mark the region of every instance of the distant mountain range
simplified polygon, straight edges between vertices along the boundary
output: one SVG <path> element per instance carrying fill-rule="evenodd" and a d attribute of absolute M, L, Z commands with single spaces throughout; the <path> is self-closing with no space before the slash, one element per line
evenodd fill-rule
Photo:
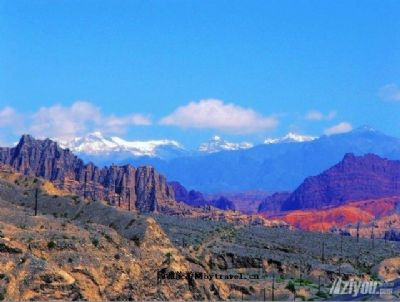
<path fill-rule="evenodd" d="M 210 153 L 214 153 L 222 151 L 230 151 L 244 149 L 252 148 L 254 145 L 250 143 L 246 142 L 238 143 L 232 143 L 225 140 L 218 136 L 214 136 L 212 139 L 207 142 L 200 145 L 198 149 L 199 152 Z"/>
<path fill-rule="evenodd" d="M 352 153 L 356 155 L 362 155 L 370 153 L 390 159 L 400 159 L 400 139 L 386 135 L 368 127 L 362 127 L 347 133 L 321 137 L 312 141 L 300 142 L 267 144 L 257 145 L 252 148 L 230 151 L 225 151 L 199 156 L 193 155 L 174 158 L 169 161 L 149 158 L 140 158 L 130 160 L 134 165 L 147 164 L 153 165 L 171 180 L 178 181 L 187 188 L 194 189 L 204 192 L 227 192 L 253 190 L 276 191 L 293 191 L 307 177 L 318 174 L 342 160 L 346 153 Z"/>
<path fill-rule="evenodd" d="M 318 138 L 319 137 L 314 136 L 310 136 L 297 134 L 292 132 L 289 132 L 288 134 L 282 137 L 278 138 L 268 138 L 264 140 L 264 144 L 271 144 L 286 143 L 299 142 L 303 142 L 312 141 Z"/>
<path fill-rule="evenodd" d="M 121 162 L 133 158 L 144 157 L 168 159 L 179 156 L 186 155 L 187 151 L 180 143 L 174 140 L 159 140 L 137 141 L 128 141 L 118 137 L 106 137 L 100 132 L 92 132 L 83 137 L 78 137 L 70 141 L 63 141 L 57 140 L 61 147 L 70 149 L 74 153 L 79 155 L 86 160 L 90 160 L 98 164 L 107 164 L 111 162 Z"/>
<path fill-rule="evenodd" d="M 97 131 L 69 141 L 54 139 L 61 147 L 69 149 L 76 154 L 82 154 L 88 157 L 93 157 L 98 160 L 103 161 L 109 157 L 112 157 L 120 160 L 128 158 L 149 157 L 166 160 L 177 157 L 191 155 L 209 153 L 214 153 L 224 151 L 233 151 L 243 149 L 248 149 L 254 147 L 254 144 L 247 142 L 234 143 L 226 140 L 219 136 L 214 136 L 206 142 L 199 145 L 198 150 L 188 150 L 180 143 L 175 140 L 171 140 L 165 139 L 161 140 L 129 141 L 119 137 L 114 136 L 106 137 L 101 132 Z M 284 136 L 276 138 L 266 138 L 263 144 L 274 144 L 296 142 L 302 142 L 311 141 L 319 137 L 302 135 L 290 132 Z"/>
<path fill-rule="evenodd" d="M 179 181 L 185 188 L 198 190 L 204 193 L 211 192 L 235 192 L 251 190 L 278 191 L 293 191 L 306 177 L 318 174 L 340 161 L 346 153 L 361 155 L 372 153 L 391 159 L 400 159 L 400 139 L 386 135 L 370 127 L 364 126 L 347 133 L 318 137 L 309 137 L 290 133 L 282 138 L 266 139 L 264 144 L 253 146 L 244 143 L 240 144 L 229 143 L 219 137 L 215 137 L 207 143 L 201 145 L 198 151 L 189 151 L 183 148 L 178 142 L 165 140 L 164 141 L 130 142 L 114 138 L 112 143 L 123 142 L 123 147 L 116 147 L 112 149 L 104 147 L 105 152 L 95 154 L 87 151 L 92 144 L 89 139 L 79 139 L 70 148 L 85 160 L 90 160 L 100 165 L 115 163 L 120 164 L 132 163 L 134 166 L 151 165 L 155 167 L 169 179 Z M 133 153 L 126 146 L 142 146 L 141 152 Z M 88 142 L 82 145 L 78 142 Z"/>

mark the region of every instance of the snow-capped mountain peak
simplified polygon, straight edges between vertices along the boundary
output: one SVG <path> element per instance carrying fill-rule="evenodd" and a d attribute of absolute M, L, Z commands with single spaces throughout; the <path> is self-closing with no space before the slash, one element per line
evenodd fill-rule
<path fill-rule="evenodd" d="M 318 138 L 319 137 L 304 135 L 298 134 L 293 132 L 289 132 L 289 133 L 282 137 L 276 138 L 267 138 L 264 140 L 264 144 L 270 144 L 287 143 L 291 143 L 295 142 L 299 143 L 302 142 L 306 142 L 314 140 Z"/>
<path fill-rule="evenodd" d="M 142 156 L 157 157 L 157 151 L 161 148 L 170 148 L 184 150 L 183 146 L 175 140 L 159 140 L 137 141 L 128 141 L 118 137 L 104 137 L 101 132 L 95 131 L 97 132 L 90 133 L 82 137 L 78 137 L 68 142 L 59 141 L 60 145 L 65 148 L 68 148 L 72 151 L 78 153 L 83 153 L 89 155 L 108 155 L 112 153 L 125 153 L 137 157 Z"/>
<path fill-rule="evenodd" d="M 235 143 L 229 142 L 223 139 L 219 136 L 213 136 L 208 142 L 204 143 L 203 143 L 199 146 L 198 151 L 205 153 L 214 153 L 222 151 L 229 151 L 243 149 L 247 149 L 253 147 L 253 144 L 247 142 Z"/>

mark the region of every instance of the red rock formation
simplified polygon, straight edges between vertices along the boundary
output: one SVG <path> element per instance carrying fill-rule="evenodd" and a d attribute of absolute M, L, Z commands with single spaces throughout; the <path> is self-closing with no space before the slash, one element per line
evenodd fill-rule
<path fill-rule="evenodd" d="M 328 231 L 333 228 L 341 228 L 350 224 L 365 223 L 376 221 L 385 217 L 388 217 L 399 212 L 400 202 L 400 197 L 396 196 L 390 197 L 349 202 L 340 206 L 316 210 L 296 210 L 274 216 L 270 216 L 268 217 L 278 218 L 295 227 L 303 230 L 322 231 Z"/>
<path fill-rule="evenodd" d="M 342 161 L 336 165 L 317 176 L 309 177 L 299 186 L 283 204 L 281 209 L 285 211 L 299 209 L 315 209 L 322 208 L 326 206 L 333 206 L 340 205 L 350 200 L 359 200 L 390 196 L 400 195 L 400 161 L 396 161 L 384 159 L 376 155 L 370 154 L 362 156 L 355 156 L 352 154 L 346 154 Z"/>

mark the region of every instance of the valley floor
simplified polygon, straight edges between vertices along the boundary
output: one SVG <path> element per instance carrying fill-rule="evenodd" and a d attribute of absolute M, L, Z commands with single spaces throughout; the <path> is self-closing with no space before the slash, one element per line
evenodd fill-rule
<path fill-rule="evenodd" d="M 373 280 L 377 279 L 392 280 L 400 278 L 400 243 L 380 240 L 358 239 L 328 233 L 306 232 L 277 227 L 239 225 L 195 218 L 155 214 L 148 216 L 140 215 L 115 208 L 101 202 L 86 202 L 74 196 L 50 194 L 47 189 L 40 192 L 38 206 L 38 215 L 34 216 L 34 190 L 35 180 L 23 177 L 17 181 L 0 180 L 0 300 L 182 300 L 293 300 L 295 294 L 297 300 L 308 299 L 321 300 L 330 298 L 338 300 L 343 296 L 330 297 L 329 292 L 333 283 L 339 276 L 344 280 Z M 399 292 L 380 297 L 375 295 L 363 297 L 363 299 L 399 299 Z"/>

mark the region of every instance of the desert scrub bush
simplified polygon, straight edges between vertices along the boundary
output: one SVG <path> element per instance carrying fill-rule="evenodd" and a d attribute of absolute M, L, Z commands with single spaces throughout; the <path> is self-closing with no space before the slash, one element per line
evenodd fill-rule
<path fill-rule="evenodd" d="M 293 293 L 294 296 L 296 296 L 296 290 L 295 283 L 293 281 L 289 281 L 285 288 L 286 289 L 290 291 L 292 293 Z"/>
<path fill-rule="evenodd" d="M 109 242 L 112 243 L 113 243 L 113 240 L 110 235 L 106 234 L 104 234 L 105 239 Z"/>
<path fill-rule="evenodd" d="M 99 240 L 96 238 L 91 238 L 91 243 L 96 247 L 98 247 L 99 243 Z"/>
<path fill-rule="evenodd" d="M 131 239 L 136 245 L 137 246 L 139 247 L 140 245 L 140 238 L 139 237 L 134 235 Z"/>
<path fill-rule="evenodd" d="M 56 247 L 56 243 L 53 241 L 49 241 L 47 245 L 48 248 L 50 249 L 54 249 Z"/>
<path fill-rule="evenodd" d="M 297 284 L 301 286 L 308 286 L 313 284 L 313 282 L 309 280 L 302 278 L 298 278 L 294 280 L 295 284 Z"/>
<path fill-rule="evenodd" d="M 74 194 L 71 198 L 73 201 L 75 205 L 79 203 L 80 201 L 79 196 L 75 195 Z"/>
<path fill-rule="evenodd" d="M 170 252 L 169 252 L 165 254 L 165 261 L 163 261 L 167 264 L 170 264 L 171 262 L 172 257 L 172 253 Z"/>
<path fill-rule="evenodd" d="M 380 279 L 377 273 L 375 272 L 373 272 L 370 276 L 371 280 L 375 281 L 379 281 Z"/>
<path fill-rule="evenodd" d="M 316 294 L 316 296 L 321 297 L 319 298 L 324 298 L 324 299 L 328 298 L 328 294 L 322 291 L 318 291 Z"/>
<path fill-rule="evenodd" d="M 283 275 L 279 275 L 276 280 L 277 283 L 283 283 L 285 281 L 285 277 Z"/>

